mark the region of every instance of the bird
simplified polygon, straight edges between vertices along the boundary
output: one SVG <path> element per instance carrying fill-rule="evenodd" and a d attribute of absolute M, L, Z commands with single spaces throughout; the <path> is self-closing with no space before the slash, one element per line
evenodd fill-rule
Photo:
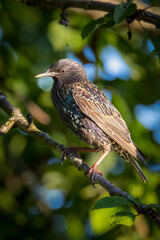
<path fill-rule="evenodd" d="M 68 153 L 73 151 L 77 153 L 81 151 L 96 152 L 102 151 L 103 152 L 99 159 L 95 162 L 88 172 L 90 178 L 94 187 L 95 175 L 97 172 L 102 175 L 102 173 L 97 168 L 101 161 L 113 150 L 118 153 L 120 157 L 130 164 L 137 172 L 143 181 L 147 183 L 147 179 L 144 174 L 136 159 L 139 160 L 145 164 L 146 157 L 132 140 L 127 126 L 120 113 L 112 103 L 110 102 L 105 93 L 89 80 L 83 66 L 79 63 L 70 59 L 60 59 L 51 65 L 51 67 L 46 71 L 35 76 L 37 78 L 47 76 L 53 78 L 54 82 L 51 91 L 51 97 L 59 116 L 68 129 L 80 139 L 90 145 L 92 148 L 73 147 L 67 148 L 63 153 L 62 160 L 66 157 Z"/>

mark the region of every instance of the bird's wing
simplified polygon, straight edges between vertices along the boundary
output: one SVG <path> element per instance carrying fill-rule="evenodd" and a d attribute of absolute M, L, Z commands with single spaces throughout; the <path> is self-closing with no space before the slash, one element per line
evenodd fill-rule
<path fill-rule="evenodd" d="M 131 140 L 130 133 L 124 120 L 123 120 L 121 115 L 115 107 L 111 104 L 109 100 L 101 90 L 90 82 L 88 84 L 88 81 L 85 85 L 81 86 L 80 84 L 74 86 L 73 94 L 74 100 L 75 98 L 76 103 L 84 114 L 86 115 L 93 121 L 110 137 L 132 155 L 142 160 L 143 162 L 143 158 L 139 156 L 138 149 Z"/>

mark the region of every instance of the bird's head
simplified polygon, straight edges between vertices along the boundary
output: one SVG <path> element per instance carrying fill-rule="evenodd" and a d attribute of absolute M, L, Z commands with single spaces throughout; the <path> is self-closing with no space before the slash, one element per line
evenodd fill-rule
<path fill-rule="evenodd" d="M 68 59 L 62 59 L 51 65 L 51 66 L 47 71 L 42 73 L 35 76 L 36 78 L 41 77 L 47 76 L 52 77 L 55 81 L 61 83 L 59 84 L 68 83 L 77 82 L 81 81 L 85 81 L 87 78 L 87 76 L 85 70 L 82 65 L 75 61 Z"/>

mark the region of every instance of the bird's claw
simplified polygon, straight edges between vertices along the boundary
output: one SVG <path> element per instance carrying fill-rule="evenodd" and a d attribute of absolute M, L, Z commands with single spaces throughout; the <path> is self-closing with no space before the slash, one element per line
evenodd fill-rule
<path fill-rule="evenodd" d="M 67 157 L 68 152 L 67 154 L 68 149 L 65 149 L 63 152 L 60 162 L 62 166 L 64 161 Z"/>
<path fill-rule="evenodd" d="M 101 174 L 99 175 L 103 176 L 102 172 L 98 171 L 100 170 L 95 169 L 94 165 L 93 167 L 90 168 L 88 172 L 87 170 L 85 173 L 86 177 L 88 175 L 91 181 L 93 187 L 96 188 L 95 185 L 95 177 L 96 173 Z"/>
<path fill-rule="evenodd" d="M 63 153 L 60 161 L 62 165 L 64 161 L 70 153 L 75 153 L 79 156 L 80 155 L 76 152 L 78 151 L 76 147 L 75 148 L 71 147 L 73 148 L 66 148 L 63 152 Z"/>

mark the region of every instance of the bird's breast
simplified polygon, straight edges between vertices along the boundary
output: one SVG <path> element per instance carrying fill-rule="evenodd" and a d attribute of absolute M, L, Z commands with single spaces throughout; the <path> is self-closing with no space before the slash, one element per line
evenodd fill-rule
<path fill-rule="evenodd" d="M 68 89 L 60 89 L 62 90 L 54 91 L 52 93 L 52 99 L 56 109 L 61 118 L 64 123 L 68 127 L 73 131 L 74 131 L 82 126 L 82 120 L 84 116 L 84 115 L 79 108 L 76 103 L 73 97 L 72 92 L 72 91 Z"/>

